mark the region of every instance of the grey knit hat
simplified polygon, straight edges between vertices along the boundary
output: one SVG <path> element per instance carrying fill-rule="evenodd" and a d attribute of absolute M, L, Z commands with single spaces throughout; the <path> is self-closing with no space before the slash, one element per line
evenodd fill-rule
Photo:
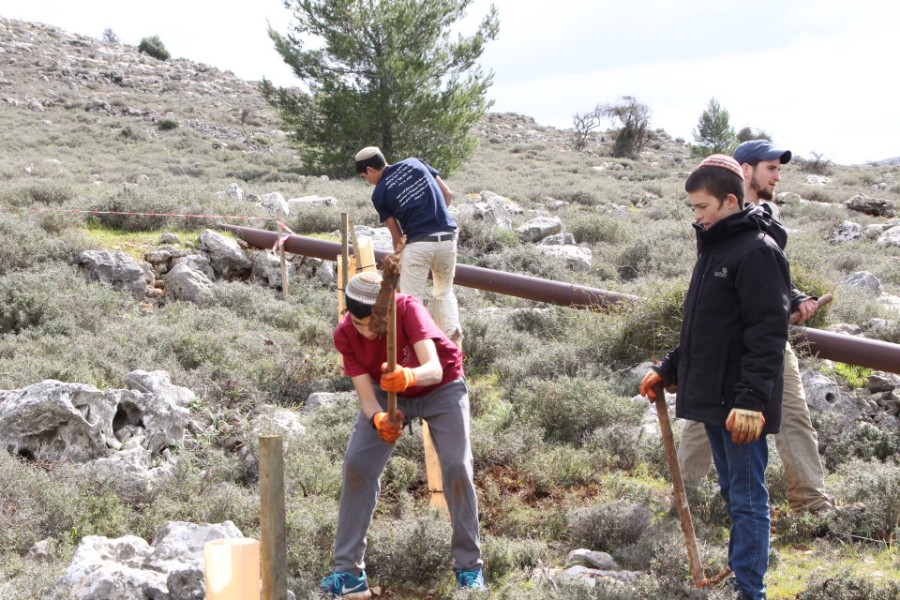
<path fill-rule="evenodd" d="M 368 305 L 374 305 L 377 299 L 381 286 L 382 278 L 380 274 L 376 272 L 365 272 L 355 275 L 348 283 L 346 293 L 347 297 L 355 301 Z"/>

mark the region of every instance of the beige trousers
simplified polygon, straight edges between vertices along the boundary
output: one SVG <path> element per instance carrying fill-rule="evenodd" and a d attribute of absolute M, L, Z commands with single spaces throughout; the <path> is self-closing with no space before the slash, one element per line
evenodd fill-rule
<path fill-rule="evenodd" d="M 436 323 L 449 338 L 453 338 L 454 334 L 461 332 L 457 300 L 453 290 L 457 252 L 456 240 L 446 240 L 438 242 L 415 242 L 407 245 L 403 253 L 399 286 L 402 293 L 415 296 L 425 304 L 426 283 L 430 271 L 432 278 L 432 300 L 429 304 L 429 309 Z"/>
<path fill-rule="evenodd" d="M 780 434 L 773 435 L 777 450 L 783 464 L 789 504 L 793 511 L 805 510 L 816 511 L 827 505 L 833 505 L 833 499 L 825 493 L 824 472 L 818 452 L 818 436 L 812 425 L 799 370 L 799 361 L 789 343 L 785 349 L 784 386 Z M 711 452 L 703 423 L 686 420 L 678 447 L 678 456 L 685 484 L 696 483 L 708 473 L 712 460 Z"/>

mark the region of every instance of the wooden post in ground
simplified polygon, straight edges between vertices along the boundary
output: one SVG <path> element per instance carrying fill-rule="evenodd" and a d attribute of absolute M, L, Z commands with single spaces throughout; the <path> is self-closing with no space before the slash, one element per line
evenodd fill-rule
<path fill-rule="evenodd" d="M 348 242 L 349 218 L 348 213 L 344 212 L 341 215 L 341 254 L 338 258 L 337 265 L 337 279 L 339 283 L 338 296 L 338 318 L 341 318 L 344 308 L 344 294 L 346 290 L 348 282 L 352 275 L 350 274 L 349 255 Z"/>
<path fill-rule="evenodd" d="M 263 600 L 287 600 L 287 590 L 286 539 L 283 438 L 279 436 L 259 436 L 259 471 L 261 542 L 260 556 L 261 560 L 262 596 Z"/>
<path fill-rule="evenodd" d="M 278 243 L 279 249 L 282 281 L 283 299 L 287 302 L 289 294 L 288 272 L 286 262 L 285 252 L 283 244 Z M 283 221 L 285 217 L 284 211 L 280 208 L 277 211 L 277 219 L 279 230 L 279 242 L 280 242 L 284 236 L 284 230 Z"/>

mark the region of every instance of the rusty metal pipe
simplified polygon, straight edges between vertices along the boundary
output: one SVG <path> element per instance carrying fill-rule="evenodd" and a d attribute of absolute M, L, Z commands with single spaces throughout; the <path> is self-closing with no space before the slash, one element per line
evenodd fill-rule
<path fill-rule="evenodd" d="M 637 301 L 637 296 L 606 291 L 594 288 L 499 271 L 475 266 L 457 264 L 454 283 L 461 286 L 515 296 L 527 299 L 565 306 L 604 308 L 622 301 Z M 297 254 L 332 261 L 341 253 L 341 244 L 302 236 L 289 236 L 284 243 L 285 250 Z M 223 229 L 233 233 L 251 245 L 260 248 L 272 248 L 277 240 L 277 234 L 266 230 L 230 225 L 219 225 Z M 375 251 L 376 262 L 380 265 L 382 261 L 389 253 L 382 251 Z"/>
<path fill-rule="evenodd" d="M 892 373 L 900 373 L 900 345 L 882 341 L 797 326 L 791 326 L 791 341 L 813 355 L 839 362 L 861 366 Z"/>
<path fill-rule="evenodd" d="M 462 286 L 564 306 L 602 309 L 623 301 L 637 301 L 640 297 L 577 285 L 488 269 L 469 265 L 457 265 L 455 283 Z M 893 373 L 900 373 L 900 345 L 792 325 L 792 340 L 818 357 Z M 341 245 L 335 242 L 295 235 L 288 237 L 284 244 L 285 250 L 292 253 L 332 261 L 341 253 Z M 236 235 L 256 248 L 272 248 L 278 238 L 277 233 L 260 229 L 229 225 L 218 226 Z M 379 264 L 390 253 L 375 251 L 376 260 Z"/>

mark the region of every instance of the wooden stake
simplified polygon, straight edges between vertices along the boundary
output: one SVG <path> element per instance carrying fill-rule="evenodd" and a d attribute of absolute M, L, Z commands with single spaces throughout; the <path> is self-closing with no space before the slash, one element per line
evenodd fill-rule
<path fill-rule="evenodd" d="M 279 249 L 282 281 L 283 299 L 287 302 L 289 294 L 288 272 L 286 262 L 285 252 L 283 243 L 280 242 L 284 237 L 284 227 L 282 223 L 285 217 L 283 210 L 279 208 L 277 212 L 278 217 L 279 235 Z"/>
<path fill-rule="evenodd" d="M 282 436 L 259 436 L 259 467 L 261 560 L 262 596 L 265 600 L 287 600 L 287 590 L 286 539 L 283 440 Z"/>
<path fill-rule="evenodd" d="M 341 215 L 341 247 L 342 251 L 341 258 L 341 265 L 342 269 L 340 281 L 341 285 L 340 293 L 342 294 L 346 292 L 349 279 L 349 261 L 348 238 L 349 220 L 348 213 L 344 212 Z"/>

